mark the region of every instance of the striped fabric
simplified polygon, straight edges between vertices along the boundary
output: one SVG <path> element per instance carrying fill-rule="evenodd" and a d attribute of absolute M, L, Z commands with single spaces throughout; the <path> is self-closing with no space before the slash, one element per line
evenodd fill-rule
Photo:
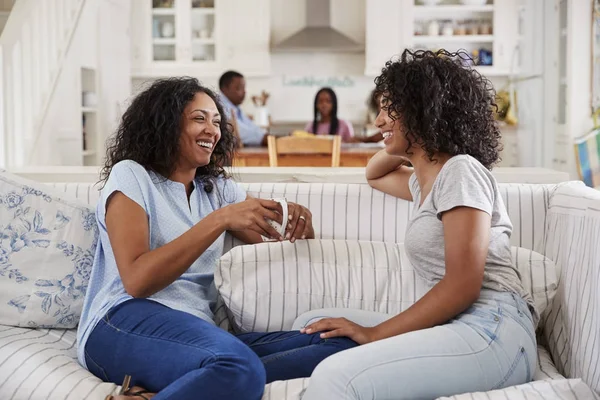
<path fill-rule="evenodd" d="M 300 400 L 304 389 L 308 387 L 309 382 L 309 378 L 284 381 L 276 381 L 266 386 L 262 400 Z M 533 381 L 539 381 L 557 379 L 564 380 L 553 365 L 548 352 L 543 348 L 538 345 L 538 368 L 533 377 Z M 569 399 L 578 400 L 572 397 L 566 397 L 563 399 Z M 472 400 L 471 396 L 465 399 Z M 502 400 L 506 400 L 506 397 L 502 397 Z M 527 399 L 531 398 L 528 393 Z M 581 400 L 586 399 L 583 396 Z M 458 397 L 462 400 L 464 398 Z"/>
<path fill-rule="evenodd" d="M 79 365 L 76 358 L 76 330 L 44 329 L 32 329 L 11 327 L 0 325 L 0 399 L 5 400 L 59 400 L 104 400 L 105 396 L 115 391 L 116 385 L 108 383 L 104 383 Z"/>
<path fill-rule="evenodd" d="M 78 399 L 103 400 L 106 395 L 112 393 L 117 389 L 116 385 L 104 383 L 79 366 L 75 358 L 75 330 L 37 330 L 0 326 L 0 399 L 10 399 L 19 400 L 24 399 L 37 400 L 48 399 L 74 400 Z M 274 382 L 266 387 L 263 400 L 277 400 L 282 399 L 291 400 L 300 399 L 300 395 L 308 384 L 309 379 L 297 379 L 295 380 Z M 533 380 L 561 379 L 546 351 L 541 346 L 538 350 L 538 369 Z"/>
<path fill-rule="evenodd" d="M 243 185 L 250 195 L 262 198 L 285 197 L 290 201 L 299 203 L 309 208 L 312 213 L 316 237 L 328 239 L 346 239 L 400 243 L 404 242 L 405 229 L 410 216 L 411 208 L 408 202 L 372 189 L 367 185 L 362 184 L 282 183 L 253 183 Z M 511 245 L 530 249 L 543 254 L 545 239 L 546 213 L 551 192 L 556 185 L 500 184 L 499 187 L 510 218 L 514 225 Z"/>
<path fill-rule="evenodd" d="M 405 229 L 411 210 L 410 203 L 371 189 L 368 185 L 360 184 L 286 183 L 251 183 L 242 185 L 250 195 L 261 198 L 284 197 L 307 207 L 312 211 L 317 238 L 367 240 L 398 243 L 404 242 Z M 557 185 L 511 184 L 498 184 L 511 220 L 514 225 L 511 245 L 530 249 L 542 254 L 545 248 L 546 213 L 551 192 Z M 86 183 L 54 183 L 50 185 L 80 200 L 93 204 L 97 202 L 99 195 L 96 184 Z M 230 237 L 229 249 L 233 244 Z"/>
<path fill-rule="evenodd" d="M 405 253 L 403 244 L 363 241 L 314 239 L 294 242 L 276 242 L 239 246 L 222 256 L 215 273 L 215 283 L 237 329 L 243 332 L 290 330 L 297 316 L 312 310 L 327 308 L 345 308 L 366 310 L 395 315 L 407 309 L 426 293 L 429 287 L 415 272 Z M 528 249 L 512 248 L 513 258 L 522 276 L 524 286 L 532 295 L 540 315 L 554 297 L 556 290 L 556 270 L 552 261 Z"/>
<path fill-rule="evenodd" d="M 450 397 L 438 398 L 441 400 L 509 400 L 598 400 L 598 395 L 593 392 L 581 379 L 560 379 L 562 380 L 542 381 L 537 381 L 526 384 L 510 387 L 505 389 L 486 392 L 468 393 Z"/>
<path fill-rule="evenodd" d="M 551 311 L 545 320 L 544 333 L 549 349 L 558 368 L 565 376 L 581 378 L 595 390 L 600 393 L 600 192 L 579 185 L 561 185 L 552 198 L 548 214 L 548 240 L 546 254 L 555 261 L 560 272 L 559 283 L 559 290 L 551 306 Z"/>
<path fill-rule="evenodd" d="M 543 335 L 547 337 L 551 353 L 559 365 L 559 370 L 573 377 L 583 376 L 586 382 L 595 382 L 595 389 L 599 391 L 600 373 L 599 361 L 600 341 L 598 337 L 598 298 L 591 292 L 598 293 L 598 277 L 591 279 L 598 270 L 597 264 L 586 263 L 586 267 L 594 268 L 586 275 L 582 260 L 589 258 L 594 238 L 589 233 L 595 234 L 596 215 L 594 209 L 600 210 L 599 204 L 585 211 L 585 218 L 573 211 L 558 213 L 558 205 L 549 211 L 549 201 L 557 185 L 541 185 L 499 184 L 500 190 L 514 226 L 511 244 L 536 251 L 554 260 L 560 258 L 557 266 L 561 269 L 559 290 L 552 303 L 551 309 L 544 320 Z M 394 243 L 403 243 L 406 223 L 410 215 L 410 208 L 408 203 L 372 190 L 367 185 L 347 184 L 298 183 L 276 184 L 243 184 L 251 195 L 264 198 L 273 197 L 286 197 L 309 207 L 313 214 L 317 237 L 329 239 L 369 240 Z M 98 199 L 98 191 L 89 183 L 59 183 L 50 185 L 93 205 Z M 2 352 L 7 346 L 0 331 L 0 379 L 3 375 L 6 356 Z M 226 329 L 231 322 L 226 307 L 222 306 L 216 315 Z M 285 398 L 285 391 L 292 392 L 296 384 L 291 381 L 282 386 L 284 395 L 277 395 L 274 385 L 270 399 Z M 44 334 L 46 330 L 21 330 L 34 336 Z M 0 399 L 8 398 L 4 391 L 4 386 L 0 386 Z M 95 392 L 104 392 L 99 385 L 88 398 L 94 398 Z M 37 384 L 32 380 L 24 386 L 35 388 Z M 563 270 L 574 266 L 579 268 L 576 272 Z M 83 377 L 86 372 L 82 370 L 72 374 Z M 239 244 L 228 238 L 229 247 Z M 36 347 L 35 339 L 26 343 Z M 15 354 L 16 358 L 23 360 L 26 356 Z M 87 379 L 75 388 L 88 384 Z M 66 398 L 53 395 L 47 398 Z M 585 191 L 584 196 L 590 197 L 590 193 Z M 540 365 L 545 365 L 546 361 L 541 360 Z M 69 395 L 69 399 L 80 397 Z"/>

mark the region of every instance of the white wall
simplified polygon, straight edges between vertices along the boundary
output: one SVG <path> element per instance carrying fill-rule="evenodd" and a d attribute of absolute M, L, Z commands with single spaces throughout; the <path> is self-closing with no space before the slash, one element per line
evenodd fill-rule
<path fill-rule="evenodd" d="M 592 8 L 591 0 L 569 0 L 569 19 L 568 23 L 571 28 L 568 38 L 567 53 L 567 77 L 569 81 L 567 97 L 567 123 L 569 127 L 569 136 L 576 137 L 585 134 L 592 128 L 591 107 L 591 34 L 592 21 L 591 12 Z"/>
<path fill-rule="evenodd" d="M 87 0 L 57 84 L 56 91 L 50 105 L 46 121 L 42 125 L 42 130 L 38 144 L 35 150 L 34 165 L 82 165 L 82 120 L 81 107 L 82 103 L 81 74 L 81 67 L 96 69 L 97 77 L 96 87 L 98 96 L 97 115 L 100 137 L 97 142 L 104 143 L 106 137 L 113 133 L 117 123 L 125 107 L 124 103 L 131 95 L 130 63 L 131 59 L 128 32 L 130 3 L 118 0 Z M 103 149 L 99 153 L 99 159 L 103 158 Z"/>
<path fill-rule="evenodd" d="M 81 65 L 91 68 L 97 68 L 97 59 L 95 51 L 97 40 L 96 30 L 97 26 L 98 1 L 88 1 L 85 5 L 70 48 L 66 56 L 63 68 L 58 79 L 55 94 L 51 101 L 46 119 L 41 126 L 42 131 L 34 153 L 33 164 L 40 165 L 76 165 L 81 164 L 80 153 L 82 146 L 81 94 L 79 78 Z"/>

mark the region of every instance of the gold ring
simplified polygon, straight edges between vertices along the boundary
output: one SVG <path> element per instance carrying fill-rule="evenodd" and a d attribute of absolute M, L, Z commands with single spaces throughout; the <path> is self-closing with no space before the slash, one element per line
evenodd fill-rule
<path fill-rule="evenodd" d="M 299 218 L 300 219 L 306 222 L 306 218 L 304 216 L 300 215 Z"/>

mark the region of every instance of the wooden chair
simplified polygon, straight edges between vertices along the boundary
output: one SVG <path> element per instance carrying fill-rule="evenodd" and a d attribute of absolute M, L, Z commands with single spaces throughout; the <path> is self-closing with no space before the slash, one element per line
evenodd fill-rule
<path fill-rule="evenodd" d="M 276 138 L 275 136 L 268 136 L 268 146 L 269 162 L 271 167 L 284 166 L 323 166 L 340 167 L 341 140 L 341 136 L 335 135 L 336 136 L 318 137 L 292 137 L 294 136 Z"/>
<path fill-rule="evenodd" d="M 233 134 L 236 139 L 236 147 L 238 148 L 242 148 L 244 147 L 243 143 L 239 134 L 239 130 L 236 116 L 234 110 L 230 110 L 230 122 L 232 126 L 232 128 Z"/>

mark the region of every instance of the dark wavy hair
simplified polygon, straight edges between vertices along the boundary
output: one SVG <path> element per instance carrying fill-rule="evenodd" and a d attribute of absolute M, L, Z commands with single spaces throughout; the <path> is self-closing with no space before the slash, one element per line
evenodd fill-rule
<path fill-rule="evenodd" d="M 156 80 L 151 86 L 135 97 L 123 116 L 117 131 L 108 143 L 106 161 L 101 173 L 101 182 L 105 183 L 114 165 L 123 160 L 133 160 L 147 169 L 167 178 L 173 173 L 180 156 L 180 147 L 179 142 L 181 133 L 183 112 L 187 104 L 200 92 L 207 94 L 215 103 L 221 118 L 220 128 L 221 136 L 213 151 L 210 163 L 196 169 L 196 180 L 202 184 L 207 192 L 212 192 L 214 179 L 220 176 L 227 176 L 223 166 L 231 165 L 236 143 L 231 124 L 228 121 L 228 116 L 216 94 L 208 88 L 201 85 L 197 79 L 189 77 L 175 77 Z"/>
<path fill-rule="evenodd" d="M 318 117 L 318 107 L 317 109 L 318 99 L 319 95 L 323 92 L 325 92 L 329 94 L 332 100 L 332 104 L 331 119 L 329 133 L 331 135 L 336 135 L 339 125 L 339 121 L 337 115 L 337 110 L 338 106 L 337 97 L 335 93 L 332 89 L 328 87 L 324 87 L 319 90 L 315 96 L 314 102 L 313 115 L 313 133 L 317 135 Z"/>
<path fill-rule="evenodd" d="M 416 142 L 425 152 L 432 162 L 436 153 L 446 153 L 452 155 L 469 154 L 490 170 L 499 160 L 499 154 L 502 149 L 500 131 L 494 118 L 495 100 L 495 90 L 490 82 L 475 70 L 462 66 L 471 59 L 465 51 L 451 53 L 445 50 L 435 51 L 415 51 L 405 50 L 399 60 L 388 61 L 379 76 L 375 79 L 376 93 L 382 95 L 384 109 L 387 109 L 391 117 L 399 121 L 404 129 L 408 143 L 407 150 L 408 155 L 411 147 Z"/>

